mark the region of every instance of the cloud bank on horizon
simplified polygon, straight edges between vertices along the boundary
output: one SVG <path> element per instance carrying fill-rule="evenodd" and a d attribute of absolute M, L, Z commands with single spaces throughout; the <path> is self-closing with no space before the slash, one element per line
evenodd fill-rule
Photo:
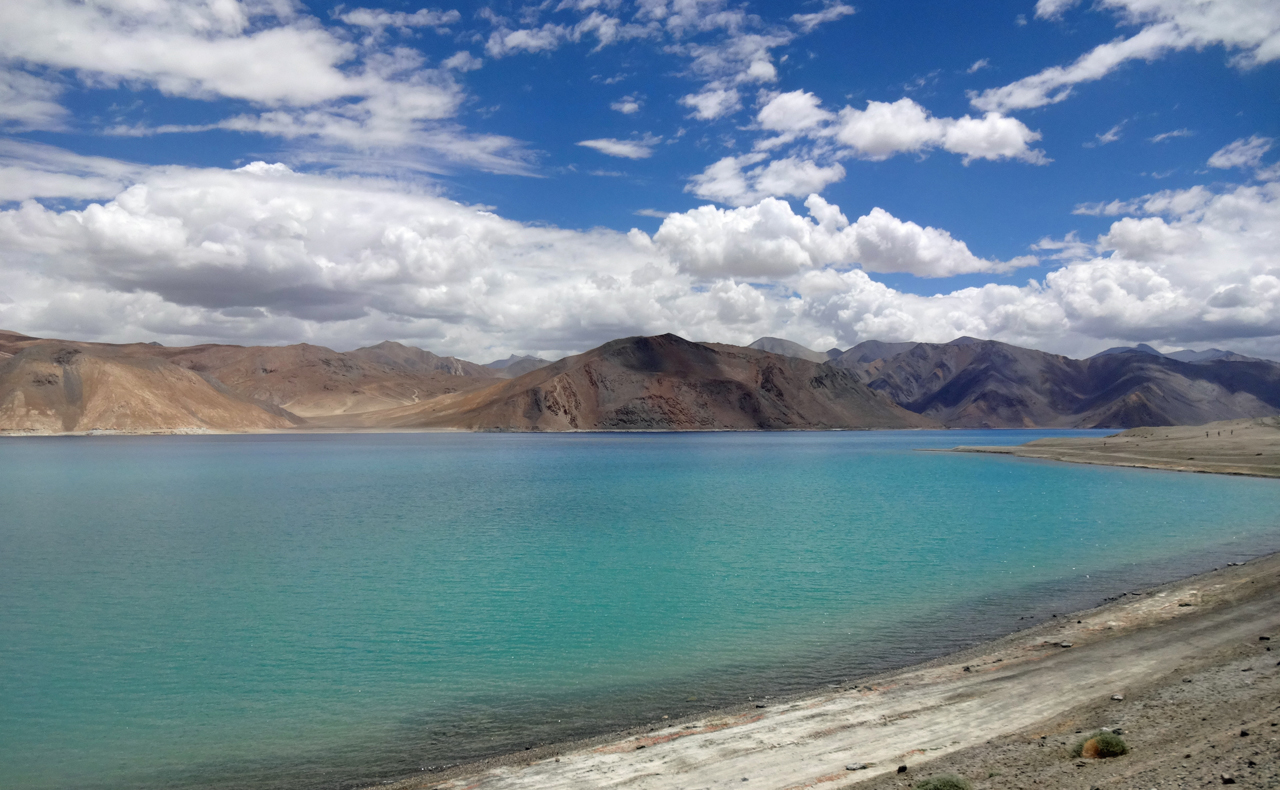
<path fill-rule="evenodd" d="M 715 0 L 582 0 L 460 8 L 353 7 L 288 0 L 12 0 L 0 6 L 0 327 L 41 335 L 117 341 L 284 343 L 304 340 L 346 348 L 390 338 L 470 358 L 573 353 L 619 336 L 666 332 L 736 344 L 775 334 L 821 349 L 870 339 L 944 341 L 966 334 L 1081 356 L 1118 343 L 1227 348 L 1280 359 L 1280 110 L 1272 100 L 1280 62 L 1280 0 L 1038 0 L 927 14 L 908 3 L 851 6 L 828 0 L 773 13 L 766 5 Z"/>

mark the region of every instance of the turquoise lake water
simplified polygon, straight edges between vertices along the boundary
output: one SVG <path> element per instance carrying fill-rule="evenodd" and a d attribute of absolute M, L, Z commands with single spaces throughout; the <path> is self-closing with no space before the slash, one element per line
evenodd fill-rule
<path fill-rule="evenodd" d="M 1280 481 L 1043 463 L 995 456 L 919 453 L 916 448 L 1019 443 L 1063 431 L 502 435 L 496 434 L 0 439 L 0 788 L 346 788 L 470 759 L 809 688 L 928 658 L 1136 587 L 1280 549 Z"/>

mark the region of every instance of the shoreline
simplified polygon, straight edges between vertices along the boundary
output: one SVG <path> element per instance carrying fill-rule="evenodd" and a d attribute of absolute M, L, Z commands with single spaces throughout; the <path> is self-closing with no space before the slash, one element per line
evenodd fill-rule
<path fill-rule="evenodd" d="M 1280 421 L 1275 418 L 1225 421 L 1196 426 L 1135 428 L 1104 437 L 1060 438 L 1036 440 L 1023 445 L 998 447 L 962 446 L 936 452 L 995 454 L 1057 462 L 1268 478 L 1280 478 Z"/>
<path fill-rule="evenodd" d="M 1271 683 L 1267 704 L 1280 712 L 1280 676 L 1270 646 L 1280 644 L 1280 552 L 1122 595 L 1103 605 L 1066 615 L 933 660 L 863 678 L 849 684 L 755 704 L 750 703 L 675 720 L 499 756 L 434 773 L 368 785 L 406 790 L 501 790 L 507 788 L 635 787 L 656 790 L 723 786 L 748 781 L 752 787 L 901 786 L 898 769 L 905 764 L 911 783 L 933 772 L 928 763 L 973 763 L 974 752 L 1004 738 L 1004 752 L 1045 748 L 1039 736 L 1073 735 L 1083 721 L 1087 730 L 1112 725 L 1117 714 L 1131 711 L 1113 693 L 1132 699 L 1138 694 L 1184 684 L 1179 674 L 1202 664 L 1199 671 L 1212 673 L 1249 651 L 1273 658 L 1249 679 Z M 1064 757 L 1049 761 L 1050 770 L 1075 763 Z M 1251 633 L 1273 637 L 1272 644 L 1248 641 Z M 1093 761 L 1104 767 L 1122 765 L 1115 761 Z"/>

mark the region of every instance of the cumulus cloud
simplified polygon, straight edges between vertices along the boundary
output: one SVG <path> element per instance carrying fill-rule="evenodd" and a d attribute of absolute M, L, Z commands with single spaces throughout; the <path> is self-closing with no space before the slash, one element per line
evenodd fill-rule
<path fill-rule="evenodd" d="M 733 205 L 744 206 L 770 196 L 801 196 L 821 191 L 830 184 L 843 179 L 847 173 L 838 162 L 824 167 L 813 161 L 790 157 L 778 159 L 762 164 L 767 157 L 759 152 L 747 155 L 724 157 L 691 179 L 685 190 L 703 198 Z"/>
<path fill-rule="evenodd" d="M 686 271 L 700 277 L 785 277 L 824 267 L 860 265 L 865 271 L 910 273 L 928 278 L 983 271 L 1003 271 L 1036 262 L 1032 257 L 1005 263 L 980 259 L 945 231 L 900 220 L 878 207 L 851 224 L 838 208 L 812 193 L 805 202 L 809 217 L 796 216 L 787 202 L 767 197 L 755 205 L 728 210 L 707 206 L 667 217 L 653 239 Z"/>
<path fill-rule="evenodd" d="M 1222 169 L 1259 167 L 1263 156 L 1270 150 L 1275 140 L 1271 138 L 1254 135 L 1247 139 L 1239 139 L 1231 143 L 1214 153 L 1206 163 L 1211 167 Z"/>
<path fill-rule="evenodd" d="M 766 103 L 757 114 L 757 122 L 766 130 L 781 132 L 803 132 L 827 124 L 835 118 L 834 114 L 821 108 L 821 101 L 816 95 L 800 90 L 777 94 Z"/>
<path fill-rule="evenodd" d="M 610 108 L 625 115 L 634 114 L 640 110 L 643 102 L 640 98 L 634 95 L 627 95 L 610 104 Z"/>
<path fill-rule="evenodd" d="M 709 88 L 699 93 L 685 95 L 678 101 L 683 105 L 693 110 L 691 116 L 699 120 L 711 121 L 735 112 L 741 108 L 741 100 L 737 89 Z"/>
<path fill-rule="evenodd" d="M 660 137 L 647 135 L 640 139 L 622 140 L 607 138 L 579 141 L 577 145 L 591 148 L 609 156 L 632 159 L 642 159 L 649 158 L 653 152 L 653 147 L 661 141 Z"/>
<path fill-rule="evenodd" d="M 1280 226 L 1280 184 L 1174 190 L 1106 204 L 1116 221 L 1097 239 L 1043 239 L 1034 246 L 1061 265 L 1025 285 L 992 284 L 926 296 L 904 293 L 874 280 L 876 272 L 909 272 L 922 277 L 1009 270 L 1031 259 L 997 260 L 976 254 L 952 234 L 874 209 L 851 221 L 834 205 L 810 196 L 803 217 L 775 198 L 731 210 L 709 206 L 666 216 L 657 233 L 568 230 L 519 222 L 382 179 L 304 175 L 281 165 L 257 163 L 235 171 L 145 168 L 44 150 L 40 167 L 82 194 L 122 185 L 111 197 L 71 211 L 29 202 L 0 212 L 0 279 L 9 300 L 0 304 L 0 326 L 44 335 L 169 342 L 318 342 L 348 347 L 390 337 L 469 358 L 580 351 L 617 336 L 668 332 L 740 343 L 779 333 L 816 347 L 849 346 L 863 339 L 946 341 L 964 333 L 1068 353 L 1088 353 L 1118 342 L 1212 343 L 1259 355 L 1280 353 L 1280 276 L 1275 267 L 1275 228 Z"/>
<path fill-rule="evenodd" d="M 1030 146 L 1042 136 L 1019 121 L 996 113 L 988 113 L 982 117 L 938 118 L 914 100 L 905 97 L 893 103 L 869 101 L 865 109 L 848 106 L 840 110 L 834 122 L 829 114 L 821 114 L 812 95 L 798 91 L 778 95 L 761 109 L 757 119 L 765 128 L 793 132 L 812 130 L 811 135 L 828 135 L 847 148 L 852 155 L 871 160 L 882 160 L 901 153 L 919 153 L 938 148 L 962 155 L 966 163 L 976 159 L 1016 159 L 1037 164 L 1048 162 L 1043 151 Z"/>
<path fill-rule="evenodd" d="M 1154 61 L 1173 51 L 1219 45 L 1233 53 L 1231 61 L 1238 68 L 1248 68 L 1280 59 L 1280 5 L 1246 0 L 1098 0 L 1097 6 L 1114 11 L 1125 24 L 1142 26 L 1139 32 L 1128 38 L 1120 38 L 1095 47 L 1068 66 L 1054 66 L 1005 86 L 969 93 L 973 106 L 984 111 L 1008 112 L 1012 110 L 1033 108 L 1061 102 L 1071 95 L 1076 85 L 1099 80 L 1124 64 L 1135 60 Z M 1036 11 L 1038 17 L 1054 19 L 1076 4 L 1075 0 L 1039 0 Z"/>
<path fill-rule="evenodd" d="M 1049 161 L 1042 150 L 1030 147 L 1041 136 L 1016 119 L 989 112 L 985 117 L 937 118 L 909 97 L 890 103 L 870 101 L 865 109 L 846 107 L 836 113 L 826 110 L 814 93 L 796 91 L 768 95 L 755 120 L 759 128 L 775 135 L 757 141 L 751 154 L 723 157 L 692 178 L 685 191 L 729 205 L 748 205 L 768 196 L 805 196 L 845 177 L 846 172 L 840 160 L 851 157 L 880 161 L 902 153 L 922 154 L 937 148 L 961 155 L 966 165 L 975 160 L 1015 159 L 1039 165 Z M 767 162 L 770 152 L 799 141 L 813 144 L 812 148 L 796 150 Z"/>

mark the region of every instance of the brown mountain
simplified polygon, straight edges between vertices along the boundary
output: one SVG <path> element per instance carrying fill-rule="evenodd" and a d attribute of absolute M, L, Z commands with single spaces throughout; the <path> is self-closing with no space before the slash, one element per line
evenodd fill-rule
<path fill-rule="evenodd" d="M 305 418 L 378 410 L 416 403 L 434 396 L 477 388 L 495 381 L 481 366 L 394 343 L 387 343 L 347 353 L 309 344 L 274 347 L 252 347 L 209 345 L 181 348 L 153 348 L 152 353 L 172 363 L 217 380 L 244 397 L 269 402 Z"/>
<path fill-rule="evenodd" d="M 344 356 L 353 359 L 373 363 L 384 367 L 417 372 L 438 372 L 456 376 L 469 376 L 483 378 L 493 378 L 497 375 L 489 367 L 451 357 L 441 357 L 431 352 L 392 341 L 385 341 L 376 345 L 347 352 Z"/>
<path fill-rule="evenodd" d="M 556 431 L 583 430 L 843 429 L 937 427 L 932 420 L 906 411 L 860 384 L 852 374 L 829 366 L 741 347 L 694 343 L 671 334 L 618 340 L 485 389 L 442 397 L 426 403 L 361 416 L 361 424 L 370 427 Z"/>
<path fill-rule="evenodd" d="M 8 357 L 0 361 L 0 430 L 50 432 L 106 430 L 121 431 L 237 431 L 278 430 L 292 427 L 296 421 L 286 412 L 255 403 L 199 375 L 137 351 L 135 347 L 34 340 L 7 333 L 0 341 L 5 343 Z"/>
<path fill-rule="evenodd" d="M 991 341 L 962 338 L 947 344 L 865 342 L 844 352 L 828 352 L 828 364 L 798 357 L 816 355 L 793 343 L 761 339 L 792 357 L 758 349 L 688 342 L 673 335 L 619 340 L 550 365 L 535 358 L 516 358 L 485 366 L 391 342 L 343 353 L 307 343 L 283 347 L 116 345 L 47 340 L 0 331 L 0 430 L 70 431 L 103 430 L 143 431 L 404 428 L 452 428 L 468 430 L 792 429 L 928 427 L 1124 427 L 1189 424 L 1280 415 L 1280 364 L 1223 352 L 1186 352 L 1189 362 L 1145 347 L 1112 350 L 1083 361 Z"/>
<path fill-rule="evenodd" d="M 46 340 L 0 331 L 0 364 L 14 362 L 17 372 L 0 379 L 0 409 L 9 408 L 0 419 L 0 430 L 86 430 L 111 427 L 97 422 L 91 426 L 70 415 L 84 411 L 73 396 L 69 402 L 58 401 L 47 382 L 32 386 L 31 380 L 55 378 L 63 382 L 63 374 L 48 367 L 56 349 L 72 349 L 82 365 L 96 366 L 104 359 L 116 373 L 94 392 L 136 405 L 122 408 L 134 416 L 117 420 L 113 429 L 131 431 L 192 429 L 242 430 L 284 428 L 314 420 L 413 404 L 442 395 L 489 385 L 499 380 L 485 367 L 392 343 L 345 354 L 307 343 L 280 347 L 250 347 L 215 345 L 170 348 L 156 344 L 117 345 Z M 168 404 L 175 414 L 200 415 L 212 407 L 209 390 L 250 410 L 234 420 L 183 421 L 157 410 L 157 404 Z M 108 394 L 107 382 L 122 389 Z"/>
<path fill-rule="evenodd" d="M 1137 349 L 1106 353 L 1082 361 L 992 341 L 961 338 L 946 344 L 885 344 L 872 341 L 855 346 L 830 362 L 852 372 L 872 389 L 883 392 L 904 408 L 958 428 L 1041 427 L 1119 428 L 1165 425 L 1192 425 L 1221 420 L 1280 415 L 1280 365 L 1268 361 L 1234 357 L 1188 362 Z"/>

